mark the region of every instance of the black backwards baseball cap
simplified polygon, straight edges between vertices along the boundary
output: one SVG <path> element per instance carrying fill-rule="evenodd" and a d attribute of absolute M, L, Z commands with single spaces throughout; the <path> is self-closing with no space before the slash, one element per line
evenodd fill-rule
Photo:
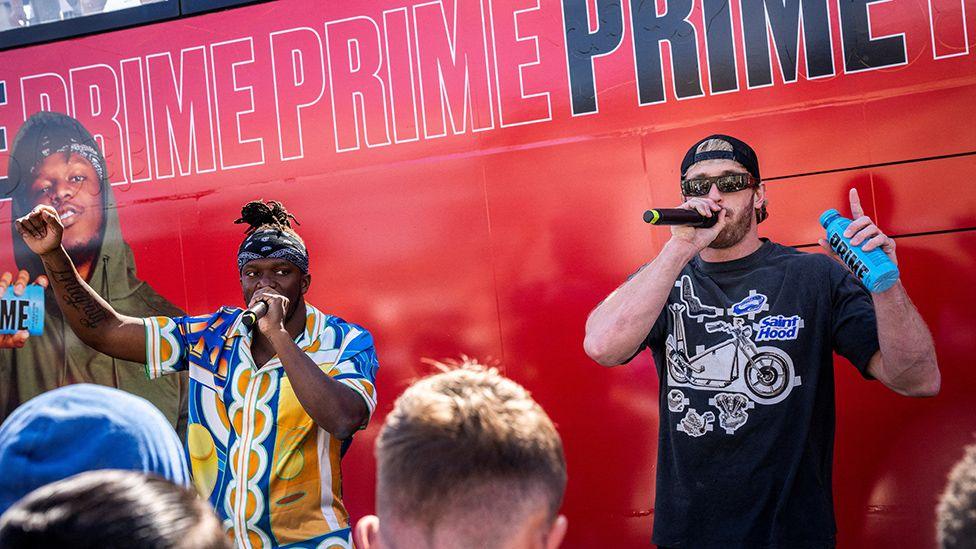
<path fill-rule="evenodd" d="M 699 141 L 689 148 L 681 164 L 681 177 L 684 178 L 689 168 L 694 164 L 703 160 L 718 159 L 726 159 L 738 162 L 755 178 L 761 180 L 758 158 L 754 150 L 747 144 L 742 141 L 730 136 L 721 134 L 713 134 Z M 710 140 L 719 140 L 729 144 L 733 150 L 713 150 L 701 152 L 696 152 L 701 145 Z"/>
<path fill-rule="evenodd" d="M 733 137 L 722 134 L 713 134 L 698 141 L 688 149 L 681 163 L 681 179 L 684 179 L 689 168 L 700 161 L 715 159 L 728 159 L 739 163 L 757 180 L 762 181 L 758 159 L 754 150 L 746 143 Z M 704 143 L 711 140 L 720 140 L 731 146 L 731 150 L 713 150 L 697 152 L 698 148 Z M 757 225 L 768 217 L 767 205 L 768 199 L 756 210 Z"/>

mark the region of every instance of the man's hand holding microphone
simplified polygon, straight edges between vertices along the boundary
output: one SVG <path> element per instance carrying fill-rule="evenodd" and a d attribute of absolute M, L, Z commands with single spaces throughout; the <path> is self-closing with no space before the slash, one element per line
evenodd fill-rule
<path fill-rule="evenodd" d="M 696 253 L 708 246 L 718 235 L 727 223 L 727 216 L 725 210 L 712 199 L 705 197 L 692 197 L 675 209 L 648 210 L 644 215 L 645 222 L 657 225 L 671 225 L 672 241 L 685 245 L 691 245 Z"/>

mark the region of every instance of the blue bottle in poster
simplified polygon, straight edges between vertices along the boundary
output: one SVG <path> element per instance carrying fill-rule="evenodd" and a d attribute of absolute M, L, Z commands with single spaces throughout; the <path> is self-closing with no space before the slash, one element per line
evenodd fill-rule
<path fill-rule="evenodd" d="M 820 223 L 826 230 L 826 239 L 829 245 L 860 281 L 872 292 L 882 292 L 890 288 L 899 278 L 900 274 L 897 267 L 880 247 L 867 252 L 861 249 L 864 242 L 857 246 L 852 245 L 850 239 L 844 236 L 844 232 L 853 220 L 845 218 L 835 209 L 829 209 L 822 214 L 819 219 Z"/>
<path fill-rule="evenodd" d="M 26 329 L 31 336 L 38 336 L 43 334 L 45 306 L 44 288 L 35 284 L 26 285 L 25 291 L 19 296 L 15 295 L 13 286 L 9 287 L 0 300 L 0 334 L 13 334 Z"/>

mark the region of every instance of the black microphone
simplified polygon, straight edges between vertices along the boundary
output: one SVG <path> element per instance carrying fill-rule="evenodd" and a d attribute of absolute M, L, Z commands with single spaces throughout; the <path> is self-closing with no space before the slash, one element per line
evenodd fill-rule
<path fill-rule="evenodd" d="M 652 209 L 644 212 L 643 219 L 646 223 L 656 225 L 685 225 L 698 228 L 708 228 L 714 226 L 717 222 L 720 215 L 724 215 L 724 211 L 712 212 L 712 217 L 706 217 L 694 210 L 678 209 Z"/>
<path fill-rule="evenodd" d="M 268 309 L 267 303 L 263 301 L 259 301 L 247 309 L 241 316 L 241 321 L 244 326 L 250 328 L 262 317 L 267 313 Z"/>

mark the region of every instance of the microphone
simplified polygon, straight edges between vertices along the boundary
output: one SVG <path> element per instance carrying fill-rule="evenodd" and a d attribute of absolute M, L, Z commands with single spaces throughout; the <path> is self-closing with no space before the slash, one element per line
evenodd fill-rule
<path fill-rule="evenodd" d="M 712 217 L 706 217 L 694 210 L 678 209 L 651 209 L 644 212 L 643 219 L 646 223 L 654 225 L 684 225 L 699 228 L 708 228 L 713 226 L 717 223 L 719 216 L 724 214 L 724 211 L 712 212 Z"/>
<path fill-rule="evenodd" d="M 241 316 L 241 321 L 244 326 L 250 328 L 262 317 L 267 313 L 268 309 L 267 303 L 263 301 L 259 301 L 247 309 Z"/>

